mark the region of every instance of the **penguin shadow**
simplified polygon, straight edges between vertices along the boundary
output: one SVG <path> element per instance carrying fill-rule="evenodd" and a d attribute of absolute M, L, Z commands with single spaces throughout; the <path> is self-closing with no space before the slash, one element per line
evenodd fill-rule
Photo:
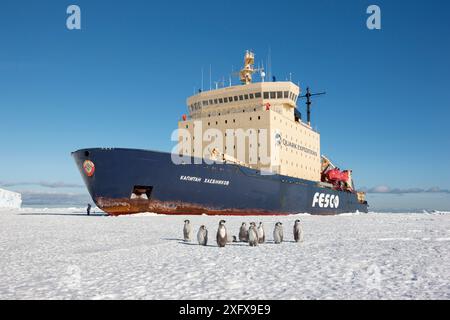
<path fill-rule="evenodd" d="M 229 243 L 226 245 L 235 246 L 244 246 L 248 247 L 249 246 L 248 242 L 238 242 L 240 241 L 236 242 Z"/>
<path fill-rule="evenodd" d="M 199 243 L 195 241 L 185 241 L 184 239 L 178 238 L 161 238 L 162 241 L 173 241 L 178 243 L 179 244 L 191 246 L 211 247 L 218 247 L 215 245 L 209 244 L 205 246 L 197 244 Z"/>
<path fill-rule="evenodd" d="M 161 238 L 161 240 L 166 241 L 173 241 L 184 242 L 184 239 L 178 238 Z"/>
<path fill-rule="evenodd" d="M 269 240 L 262 244 L 258 244 L 261 245 L 281 245 L 285 243 L 292 243 L 297 244 L 299 243 L 294 240 L 283 240 L 283 242 L 281 243 L 275 243 L 275 241 L 271 240 Z"/>

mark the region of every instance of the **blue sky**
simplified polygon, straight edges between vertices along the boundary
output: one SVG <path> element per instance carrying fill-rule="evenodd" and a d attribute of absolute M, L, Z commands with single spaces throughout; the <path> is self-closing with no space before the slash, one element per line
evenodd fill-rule
<path fill-rule="evenodd" d="M 328 94 L 317 99 L 313 107 L 313 125 L 322 133 L 322 151 L 342 167 L 353 168 L 356 184 L 373 192 L 368 196 L 376 209 L 403 208 L 428 208 L 450 210 L 449 192 L 423 192 L 435 187 L 448 191 L 450 187 L 449 119 L 450 115 L 450 26 L 448 1 L 181 1 L 102 1 L 98 0 L 44 1 L 2 0 L 0 9 L 0 186 L 29 193 L 85 194 L 79 174 L 69 154 L 78 148 L 103 146 L 172 150 L 170 136 L 182 114 L 186 113 L 185 100 L 201 83 L 201 68 L 205 68 L 205 87 L 209 87 L 207 71 L 212 63 L 213 81 L 228 77 L 232 68 L 240 68 L 244 49 L 254 49 L 258 60 L 265 60 L 271 47 L 272 71 L 280 81 L 293 74 L 293 80 L 316 91 L 326 90 Z M 70 31 L 66 28 L 66 8 L 71 4 L 80 5 L 82 15 L 82 30 Z M 373 31 L 366 29 L 366 8 L 373 3 L 379 5 L 382 13 L 382 29 Z M 415 193 L 405 191 L 416 187 Z"/>

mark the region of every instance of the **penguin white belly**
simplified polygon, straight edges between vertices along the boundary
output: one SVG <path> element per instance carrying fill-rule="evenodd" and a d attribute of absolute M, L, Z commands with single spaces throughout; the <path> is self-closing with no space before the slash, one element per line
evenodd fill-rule
<path fill-rule="evenodd" d="M 258 236 L 259 238 L 263 238 L 264 234 L 264 230 L 262 228 L 258 228 Z"/>
<path fill-rule="evenodd" d="M 249 237 L 249 241 L 252 242 L 257 240 L 257 235 L 255 231 L 251 229 L 251 231 L 250 229 L 248 233 Z"/>

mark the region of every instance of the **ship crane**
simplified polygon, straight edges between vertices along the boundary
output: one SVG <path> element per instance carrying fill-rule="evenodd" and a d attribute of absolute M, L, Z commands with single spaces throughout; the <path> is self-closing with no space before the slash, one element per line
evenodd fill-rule
<path fill-rule="evenodd" d="M 312 103 L 311 101 L 311 97 L 315 96 L 324 95 L 327 93 L 325 92 L 315 93 L 311 93 L 309 87 L 307 87 L 305 95 L 298 97 L 301 98 L 306 98 L 307 114 L 307 121 L 309 126 L 311 126 L 311 107 Z"/>

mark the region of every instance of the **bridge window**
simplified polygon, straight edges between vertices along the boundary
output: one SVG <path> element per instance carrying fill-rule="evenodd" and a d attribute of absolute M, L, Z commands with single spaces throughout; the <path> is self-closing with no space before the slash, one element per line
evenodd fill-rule
<path fill-rule="evenodd" d="M 281 95 L 283 95 L 282 91 L 278 91 L 277 94 L 277 99 L 281 99 L 283 96 Z"/>
<path fill-rule="evenodd" d="M 263 93 L 264 99 L 269 99 L 269 92 L 265 92 Z"/>
<path fill-rule="evenodd" d="M 284 91 L 284 97 L 285 99 L 288 98 L 289 94 L 289 91 Z"/>
<path fill-rule="evenodd" d="M 223 103 L 223 99 L 221 98 L 219 98 L 219 103 Z"/>
<path fill-rule="evenodd" d="M 249 95 L 247 94 L 245 94 L 244 97 L 245 100 L 248 100 L 249 99 Z"/>
<path fill-rule="evenodd" d="M 240 95 L 239 98 L 240 101 L 244 100 L 243 99 L 243 95 Z"/>
<path fill-rule="evenodd" d="M 233 101 L 233 97 L 229 97 L 229 102 L 232 102 Z"/>
<path fill-rule="evenodd" d="M 214 104 L 218 104 L 218 99 L 214 99 Z"/>
<path fill-rule="evenodd" d="M 261 98 L 261 94 L 262 93 L 259 92 L 255 93 L 255 98 Z"/>
<path fill-rule="evenodd" d="M 254 99 L 254 94 L 252 93 L 250 93 L 249 97 L 250 99 Z"/>
<path fill-rule="evenodd" d="M 224 99 L 224 103 L 228 103 L 228 97 L 225 97 Z"/>
<path fill-rule="evenodd" d="M 211 98 L 209 101 L 210 106 L 211 105 L 213 104 L 213 100 Z"/>
<path fill-rule="evenodd" d="M 270 97 L 271 99 L 275 99 L 276 97 L 276 92 L 270 92 Z"/>
<path fill-rule="evenodd" d="M 234 101 L 238 101 L 238 96 L 234 96 Z"/>

